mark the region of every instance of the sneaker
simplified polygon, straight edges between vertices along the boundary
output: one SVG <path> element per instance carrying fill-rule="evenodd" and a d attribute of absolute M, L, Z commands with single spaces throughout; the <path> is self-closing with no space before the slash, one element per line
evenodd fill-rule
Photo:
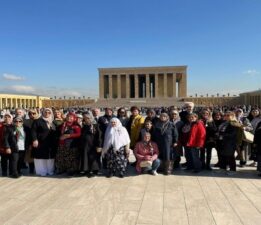
<path fill-rule="evenodd" d="M 150 173 L 154 176 L 157 176 L 158 175 L 157 171 L 153 171 Z"/>

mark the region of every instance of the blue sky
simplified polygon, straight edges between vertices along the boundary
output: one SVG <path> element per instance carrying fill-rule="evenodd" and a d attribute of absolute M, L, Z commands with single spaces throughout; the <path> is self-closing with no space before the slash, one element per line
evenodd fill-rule
<path fill-rule="evenodd" d="M 87 96 L 96 97 L 98 93 L 98 73 L 97 68 L 102 67 L 159 66 L 188 65 L 189 84 L 188 91 L 190 95 L 199 94 L 205 94 L 228 93 L 237 94 L 244 91 L 261 89 L 261 0 L 255 0 L 153 0 L 44 0 L 0 0 L 0 92 L 36 93 L 53 96 Z"/>

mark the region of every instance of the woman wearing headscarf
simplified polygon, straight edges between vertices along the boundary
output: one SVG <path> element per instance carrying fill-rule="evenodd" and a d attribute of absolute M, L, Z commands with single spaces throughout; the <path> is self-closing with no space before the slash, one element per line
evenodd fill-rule
<path fill-rule="evenodd" d="M 31 133 L 32 133 L 32 147 L 33 145 L 32 155 L 34 159 L 35 169 L 36 175 L 44 176 L 49 175 L 53 175 L 54 173 L 54 169 L 55 147 L 55 140 L 56 140 L 55 136 L 56 132 L 55 131 L 55 127 L 53 123 L 53 114 L 51 109 L 49 108 L 45 108 L 42 113 L 42 117 L 33 121 Z"/>
<path fill-rule="evenodd" d="M 68 113 L 65 121 L 61 127 L 61 132 L 58 150 L 57 149 L 56 161 L 56 165 L 57 173 L 61 174 L 65 172 L 69 175 L 73 175 L 77 172 L 79 171 L 79 139 L 81 135 L 81 129 L 79 125 L 77 124 L 76 119 L 77 119 L 75 114 L 73 113 Z"/>
<path fill-rule="evenodd" d="M 160 117 L 160 121 L 156 124 L 155 129 L 154 136 L 158 138 L 155 140 L 158 146 L 159 150 L 159 159 L 161 160 L 162 164 L 162 168 L 165 175 L 170 175 L 173 171 L 173 165 L 175 158 L 175 153 L 174 148 L 177 147 L 178 136 L 178 132 L 174 124 L 173 123 L 169 121 L 169 117 L 167 113 L 161 113 Z"/>
<path fill-rule="evenodd" d="M 112 177 L 113 176 L 118 172 L 120 177 L 123 178 L 126 172 L 127 165 L 129 152 L 129 148 L 130 140 L 129 135 L 125 127 L 123 127 L 121 123 L 117 118 L 112 118 L 109 125 L 106 130 L 103 148 L 103 154 L 106 154 L 107 160 L 108 177 Z"/>
<path fill-rule="evenodd" d="M 81 131 L 80 146 L 80 159 L 81 171 L 85 172 L 85 173 L 88 177 L 95 176 L 99 173 L 98 172 L 101 168 L 101 159 L 100 161 L 101 153 L 102 141 L 101 136 L 101 132 L 99 128 L 98 124 L 96 124 L 94 119 L 92 115 L 90 114 L 84 114 L 83 119 L 83 126 Z"/>

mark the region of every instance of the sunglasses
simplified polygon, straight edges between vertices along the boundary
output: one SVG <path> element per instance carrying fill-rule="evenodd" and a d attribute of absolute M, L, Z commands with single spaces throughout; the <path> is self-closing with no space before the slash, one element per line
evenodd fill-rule
<path fill-rule="evenodd" d="M 30 115 L 36 115 L 36 113 L 32 113 L 34 112 L 30 113 Z"/>
<path fill-rule="evenodd" d="M 22 123 L 22 121 L 15 121 L 15 123 Z"/>
<path fill-rule="evenodd" d="M 49 111 L 47 111 L 44 113 L 51 114 L 51 112 Z"/>

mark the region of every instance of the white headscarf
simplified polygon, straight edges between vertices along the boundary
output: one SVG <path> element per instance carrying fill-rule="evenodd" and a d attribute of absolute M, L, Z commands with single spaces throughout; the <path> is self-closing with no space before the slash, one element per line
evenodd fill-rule
<path fill-rule="evenodd" d="M 52 109 L 48 108 L 46 108 L 43 110 L 42 119 L 45 120 L 49 129 L 51 128 L 54 118 L 53 112 Z M 44 115 L 46 111 L 50 111 L 51 113 L 51 114 L 48 118 L 44 117 Z"/>
<path fill-rule="evenodd" d="M 105 139 L 103 149 L 103 153 L 105 153 L 112 147 L 115 152 L 119 150 L 122 147 L 129 144 L 130 142 L 130 138 L 128 133 L 125 127 L 122 126 L 122 124 L 119 119 L 115 118 L 112 118 L 109 125 L 106 130 L 105 135 Z M 116 122 L 116 127 L 112 127 L 111 123 L 113 122 Z"/>

